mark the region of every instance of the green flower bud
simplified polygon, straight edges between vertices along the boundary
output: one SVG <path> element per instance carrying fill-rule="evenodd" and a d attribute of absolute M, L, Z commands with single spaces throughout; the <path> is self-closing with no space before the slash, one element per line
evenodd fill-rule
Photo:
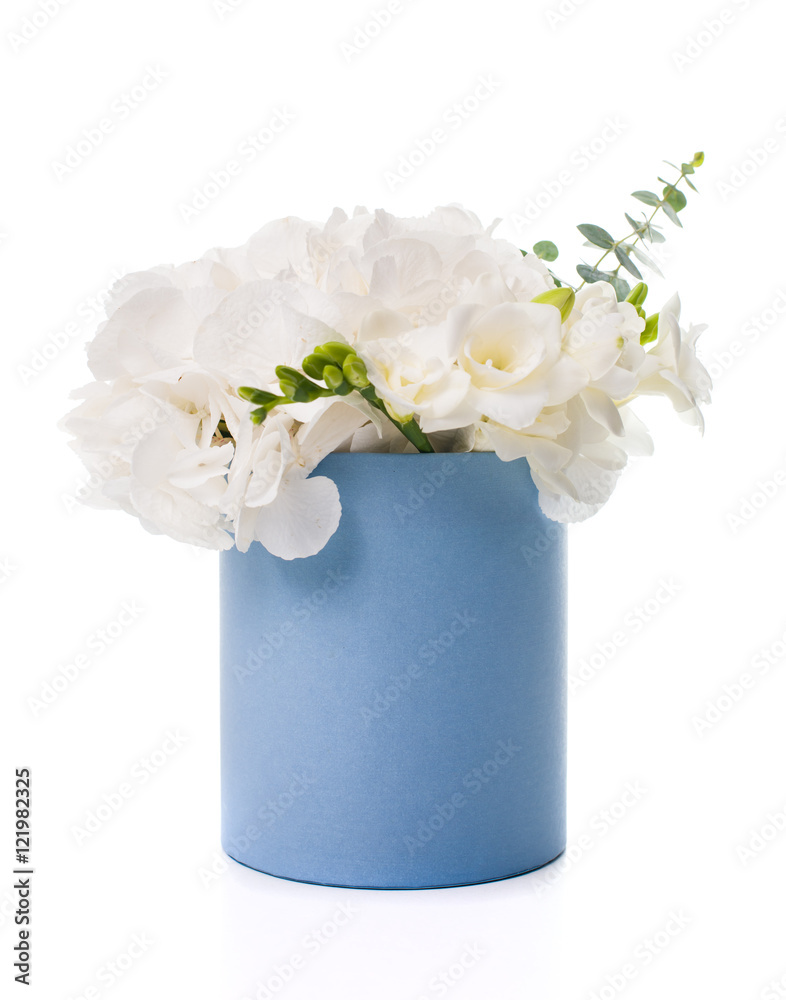
<path fill-rule="evenodd" d="M 639 308 L 644 302 L 648 293 L 648 286 L 643 282 L 639 282 L 630 292 L 624 301 L 631 303 L 639 310 Z"/>
<path fill-rule="evenodd" d="M 302 365 L 303 371 L 309 377 L 321 380 L 323 376 L 324 367 L 329 363 L 328 358 L 312 353 L 305 358 Z"/>
<path fill-rule="evenodd" d="M 548 290 L 535 297 L 531 302 L 552 305 L 560 311 L 562 322 L 565 322 L 571 314 L 575 301 L 575 294 L 571 288 L 561 287 Z"/>
<path fill-rule="evenodd" d="M 349 355 L 354 355 L 355 353 L 353 348 L 346 344 L 341 342 L 328 342 L 315 348 L 314 353 L 318 356 L 323 357 L 340 368 Z"/>
<path fill-rule="evenodd" d="M 658 326 L 659 314 L 657 313 L 646 318 L 645 328 L 640 337 L 640 342 L 642 346 L 657 340 L 658 334 Z"/>
<path fill-rule="evenodd" d="M 346 381 L 352 386 L 359 389 L 367 387 L 370 383 L 368 378 L 366 366 L 362 360 L 356 355 L 347 357 L 342 367 L 343 375 Z"/>
<path fill-rule="evenodd" d="M 324 370 L 323 375 L 323 379 L 330 390 L 335 394 L 341 396 L 348 395 L 354 388 L 344 379 L 343 370 L 334 365 L 327 365 Z"/>
<path fill-rule="evenodd" d="M 237 391 L 240 398 L 258 406 L 262 406 L 273 401 L 277 398 L 275 394 L 270 392 L 258 389 L 252 387 L 242 386 Z"/>

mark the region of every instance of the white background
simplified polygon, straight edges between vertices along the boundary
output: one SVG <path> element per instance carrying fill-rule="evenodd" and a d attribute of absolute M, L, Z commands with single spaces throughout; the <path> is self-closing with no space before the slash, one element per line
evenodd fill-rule
<path fill-rule="evenodd" d="M 786 869 L 784 519 L 786 507 L 783 393 L 786 352 L 783 181 L 786 153 L 783 40 L 786 17 L 780 0 L 664 0 L 656 5 L 609 0 L 458 3 L 418 0 L 395 5 L 385 29 L 356 36 L 385 2 L 288 3 L 196 0 L 62 0 L 51 18 L 32 0 L 6 0 L 2 12 L 2 194 L 0 208 L 3 344 L 2 614 L 4 646 L 0 868 L 0 983 L 9 996 L 24 989 L 12 982 L 12 769 L 30 766 L 34 780 L 33 998 L 247 998 L 265 995 L 360 998 L 659 998 L 666 996 L 745 1000 L 786 996 L 784 896 Z M 324 220 L 335 205 L 381 207 L 405 216 L 458 200 L 521 246 L 553 238 L 563 251 L 555 268 L 568 276 L 583 250 L 574 224 L 593 221 L 619 234 L 632 189 L 654 187 L 664 157 L 681 163 L 701 148 L 707 157 L 678 231 L 667 222 L 666 281 L 652 283 L 652 303 L 679 288 L 686 320 L 710 324 L 701 345 L 716 382 L 703 440 L 662 402 L 639 408 L 656 437 L 656 455 L 633 465 L 603 512 L 570 531 L 570 672 L 583 678 L 570 697 L 569 861 L 499 884 L 421 892 L 351 891 L 279 881 L 228 862 L 219 849 L 217 556 L 149 535 L 127 516 L 72 508 L 81 468 L 56 426 L 71 389 L 89 380 L 83 348 L 98 320 L 93 302 L 119 272 L 197 257 L 210 246 L 240 244 L 267 220 L 288 214 Z M 292 118 L 283 132 L 189 222 L 181 209 L 277 111 Z M 79 844 L 75 829 L 126 781 L 134 792 L 119 811 Z M 407 180 L 385 178 L 438 126 L 447 137 Z M 60 171 L 67 149 L 107 118 L 112 128 L 76 167 Z M 94 635 L 116 619 L 125 601 L 144 610 L 100 655 Z M 50 705 L 35 708 L 47 686 L 81 652 L 89 663 Z M 186 740 L 146 782 L 133 778 L 171 730 Z M 483 76 L 494 91 L 453 128 L 444 114 L 473 93 Z M 146 81 L 147 97 L 122 118 L 112 103 Z M 349 904 L 351 915 L 331 938 L 337 906 Z M 287 969 L 297 952 L 307 961 L 284 985 Z M 533 223 L 515 222 L 540 195 Z M 697 731 L 712 702 L 715 721 Z"/>

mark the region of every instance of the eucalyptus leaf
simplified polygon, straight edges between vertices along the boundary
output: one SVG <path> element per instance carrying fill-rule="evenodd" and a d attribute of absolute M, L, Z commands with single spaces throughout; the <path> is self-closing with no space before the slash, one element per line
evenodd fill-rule
<path fill-rule="evenodd" d="M 695 167 L 700 167 L 704 162 L 704 152 L 697 152 L 694 156 L 692 160 L 692 165 Z"/>
<path fill-rule="evenodd" d="M 580 233 L 594 245 L 604 249 L 612 249 L 615 242 L 612 236 L 604 228 L 591 224 L 582 224 L 577 226 Z"/>
<path fill-rule="evenodd" d="M 643 264 L 659 276 L 664 277 L 659 267 L 653 259 L 638 246 L 632 244 L 631 251 L 638 261 Z"/>
<path fill-rule="evenodd" d="M 544 240 L 534 244 L 533 249 L 538 258 L 550 262 L 556 260 L 559 254 L 558 249 L 554 243 L 548 240 Z"/>
<path fill-rule="evenodd" d="M 585 264 L 579 264 L 576 268 L 578 274 L 586 283 L 594 283 L 600 281 L 610 281 L 612 276 L 609 272 L 605 272 Z"/>
<path fill-rule="evenodd" d="M 621 266 L 627 270 L 631 274 L 638 279 L 641 280 L 642 276 L 639 270 L 636 266 L 630 259 L 629 253 L 621 247 L 616 247 L 614 251 L 616 257 Z"/>
<path fill-rule="evenodd" d="M 618 301 L 624 301 L 630 293 L 631 289 L 629 283 L 624 279 L 616 275 L 610 275 L 610 281 L 615 291 Z"/>
<path fill-rule="evenodd" d="M 625 213 L 626 220 L 633 230 L 637 233 L 641 232 L 645 228 L 646 222 L 638 222 L 633 219 L 628 213 Z"/>
<path fill-rule="evenodd" d="M 694 192 L 698 192 L 698 190 L 693 182 L 687 177 L 685 179 L 687 184 Z"/>
<path fill-rule="evenodd" d="M 667 217 L 676 225 L 682 229 L 682 224 L 678 217 L 676 212 L 672 206 L 668 203 L 664 203 L 663 210 Z"/>
<path fill-rule="evenodd" d="M 632 192 L 632 196 L 642 202 L 653 207 L 658 207 L 661 203 L 656 193 L 644 190 Z"/>
<path fill-rule="evenodd" d="M 677 212 L 681 211 L 687 204 L 687 199 L 684 193 L 674 187 L 664 190 L 664 200 Z"/>

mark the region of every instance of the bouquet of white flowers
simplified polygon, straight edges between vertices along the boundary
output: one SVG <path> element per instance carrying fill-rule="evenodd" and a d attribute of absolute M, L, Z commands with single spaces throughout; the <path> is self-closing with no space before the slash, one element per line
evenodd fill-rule
<path fill-rule="evenodd" d="M 558 521 L 582 521 L 606 503 L 629 456 L 651 453 L 651 439 L 629 404 L 640 394 L 664 394 L 683 417 L 702 427 L 699 404 L 709 401 L 710 379 L 695 354 L 700 327 L 680 328 L 680 299 L 675 295 L 656 315 L 645 315 L 646 284 L 629 287 L 621 272 L 642 279 L 637 264 L 658 269 L 642 245 L 664 240 L 652 217 L 660 210 L 675 223 L 687 200 L 679 186 L 704 160 L 698 153 L 659 194 L 645 190 L 633 194 L 654 210 L 639 221 L 625 215 L 631 231 L 619 241 L 595 224 L 578 226 L 587 243 L 604 251 L 596 266 L 579 265 L 576 287 L 558 279 L 549 268 L 558 251 L 547 241 L 524 253 L 459 206 L 440 207 L 423 218 L 400 218 L 358 207 L 351 217 L 337 208 L 324 225 L 289 217 L 269 223 L 240 248 L 210 250 L 199 260 L 128 275 L 114 287 L 103 324 L 87 350 L 94 381 L 77 393 L 82 402 L 63 421 L 91 475 L 85 502 L 134 513 L 148 530 L 206 547 L 246 551 L 255 539 L 284 560 L 309 556 L 321 550 L 338 526 L 342 506 L 333 481 L 311 473 L 331 451 L 368 452 L 495 451 L 503 462 L 526 457 L 546 515 Z M 609 255 L 617 262 L 614 271 L 599 268 Z"/>

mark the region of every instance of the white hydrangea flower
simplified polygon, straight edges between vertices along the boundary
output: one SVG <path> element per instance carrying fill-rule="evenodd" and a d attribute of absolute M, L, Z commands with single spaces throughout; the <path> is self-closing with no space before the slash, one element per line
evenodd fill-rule
<path fill-rule="evenodd" d="M 415 420 L 437 451 L 495 450 L 502 460 L 527 459 L 546 514 L 559 520 L 583 519 L 605 503 L 629 454 L 647 453 L 652 443 L 628 404 L 639 394 L 659 394 L 668 397 L 680 414 L 701 426 L 700 403 L 709 402 L 709 376 L 696 357 L 695 344 L 702 327 L 680 328 L 677 296 L 661 310 L 659 340 L 646 351 L 639 343 L 644 324 L 633 304 L 618 301 L 611 285 L 601 282 L 581 287 L 569 315 L 534 299 L 556 287 L 545 262 L 498 237 L 472 213 L 450 204 L 419 218 L 398 218 L 382 210 L 334 211 L 324 225 L 290 216 L 265 225 L 242 247 L 212 249 L 198 260 L 131 274 L 116 285 L 87 357 L 95 381 L 76 395 L 80 402 L 63 423 L 96 484 L 85 501 L 134 513 L 148 530 L 206 547 L 247 549 L 256 540 L 283 559 L 301 558 L 321 550 L 337 527 L 341 506 L 335 484 L 313 473 L 324 456 L 333 450 L 409 452 L 416 448 L 385 415 L 358 394 L 279 405 L 261 426 L 250 422 L 251 405 L 238 396 L 243 385 L 279 394 L 278 365 L 298 370 L 317 346 L 336 340 L 356 350 L 381 403 L 396 421 Z"/>

